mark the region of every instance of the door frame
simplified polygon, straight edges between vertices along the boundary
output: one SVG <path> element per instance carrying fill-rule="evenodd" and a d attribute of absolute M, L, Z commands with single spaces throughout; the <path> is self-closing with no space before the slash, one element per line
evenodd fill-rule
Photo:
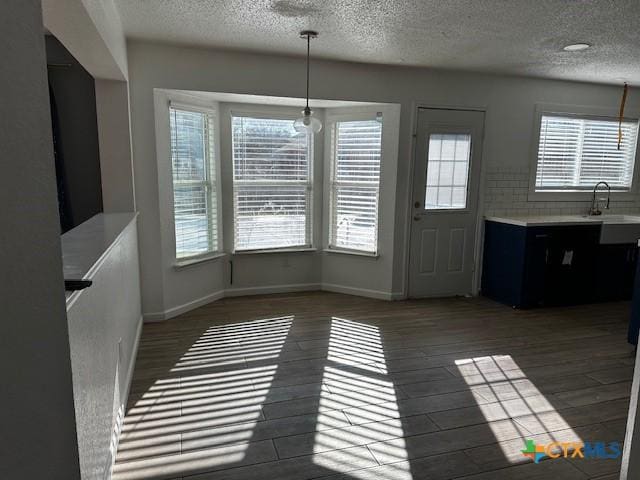
<path fill-rule="evenodd" d="M 470 111 L 482 112 L 484 116 L 482 135 L 482 150 L 480 154 L 480 183 L 476 200 L 478 204 L 476 222 L 476 236 L 474 244 L 474 270 L 472 280 L 472 295 L 477 296 L 480 289 L 483 237 L 484 226 L 481 220 L 484 216 L 484 202 L 480 201 L 484 199 L 485 189 L 485 179 L 486 173 L 484 160 L 486 151 L 486 123 L 488 107 L 484 105 L 471 105 L 437 104 L 418 102 L 412 102 L 412 113 L 410 134 L 411 138 L 410 159 L 407 180 L 412 188 L 406 189 L 408 193 L 405 200 L 405 216 L 406 226 L 405 230 L 404 255 L 403 298 L 409 298 L 409 293 L 411 250 L 411 243 L 413 223 L 412 221 L 413 215 L 414 184 L 413 179 L 416 165 L 417 132 L 419 112 L 420 109 Z"/>

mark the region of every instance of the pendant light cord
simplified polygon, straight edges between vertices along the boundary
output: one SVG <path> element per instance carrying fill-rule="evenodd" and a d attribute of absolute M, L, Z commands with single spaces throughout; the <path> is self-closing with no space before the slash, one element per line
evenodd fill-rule
<path fill-rule="evenodd" d="M 310 34 L 307 34 L 307 72 L 306 93 L 306 109 L 310 108 L 309 107 L 309 93 L 310 71 L 310 38 L 311 38 Z"/>

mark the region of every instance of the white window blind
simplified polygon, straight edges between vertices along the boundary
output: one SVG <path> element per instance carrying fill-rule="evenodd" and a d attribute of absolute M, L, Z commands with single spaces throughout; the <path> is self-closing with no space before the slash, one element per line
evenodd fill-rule
<path fill-rule="evenodd" d="M 543 115 L 541 121 L 536 177 L 536 191 L 581 190 L 591 190 L 598 181 L 606 181 L 612 189 L 627 190 L 631 187 L 633 175 L 638 129 L 638 121 L 626 121 L 622 123 L 622 140 L 621 147 L 618 151 L 618 121 L 568 116 Z"/>
<path fill-rule="evenodd" d="M 378 214 L 382 133 L 382 123 L 377 120 L 336 121 L 333 131 L 333 149 L 331 172 L 330 215 L 331 222 L 329 244 L 330 248 L 353 250 L 377 254 Z"/>
<path fill-rule="evenodd" d="M 235 251 L 287 248 L 311 246 L 311 154 L 310 150 L 311 136 L 297 132 L 293 126 L 294 120 L 234 116 L 232 120 L 232 140 L 234 177 Z"/>
<path fill-rule="evenodd" d="M 174 214 L 176 249 L 176 258 L 192 257 L 219 250 L 217 185 L 213 127 L 213 113 L 170 107 L 171 162 L 174 198 Z"/>

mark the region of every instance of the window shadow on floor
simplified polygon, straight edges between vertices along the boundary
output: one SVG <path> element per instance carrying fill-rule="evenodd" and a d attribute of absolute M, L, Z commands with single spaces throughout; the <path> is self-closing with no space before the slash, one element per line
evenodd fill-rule
<path fill-rule="evenodd" d="M 403 302 L 382 302 L 339 295 L 316 293 L 224 300 L 164 324 L 145 326 L 113 479 L 187 478 L 209 480 L 332 478 L 398 480 L 469 478 L 542 478 L 585 479 L 615 473 L 620 464 L 614 460 L 553 459 L 534 464 L 522 452 L 528 439 L 542 444 L 552 441 L 623 441 L 631 368 L 620 320 L 625 306 L 603 309 L 568 308 L 518 312 L 478 298 Z"/>

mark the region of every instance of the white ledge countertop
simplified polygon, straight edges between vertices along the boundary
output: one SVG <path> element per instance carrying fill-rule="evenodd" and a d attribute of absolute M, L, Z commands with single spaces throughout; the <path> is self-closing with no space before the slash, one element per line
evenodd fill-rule
<path fill-rule="evenodd" d="M 636 215 L 607 215 L 606 213 L 598 216 L 580 215 L 551 215 L 529 216 L 485 216 L 485 220 L 495 222 L 527 227 L 540 226 L 559 226 L 582 225 L 617 224 L 640 223 L 640 214 Z"/>
<path fill-rule="evenodd" d="M 62 235 L 61 240 L 63 263 L 63 273 L 65 280 L 76 279 L 85 279 L 90 280 L 100 262 L 110 250 L 127 226 L 137 217 L 137 213 L 113 213 L 105 214 L 98 214 Z M 67 292 L 67 298 L 74 292 Z"/>

